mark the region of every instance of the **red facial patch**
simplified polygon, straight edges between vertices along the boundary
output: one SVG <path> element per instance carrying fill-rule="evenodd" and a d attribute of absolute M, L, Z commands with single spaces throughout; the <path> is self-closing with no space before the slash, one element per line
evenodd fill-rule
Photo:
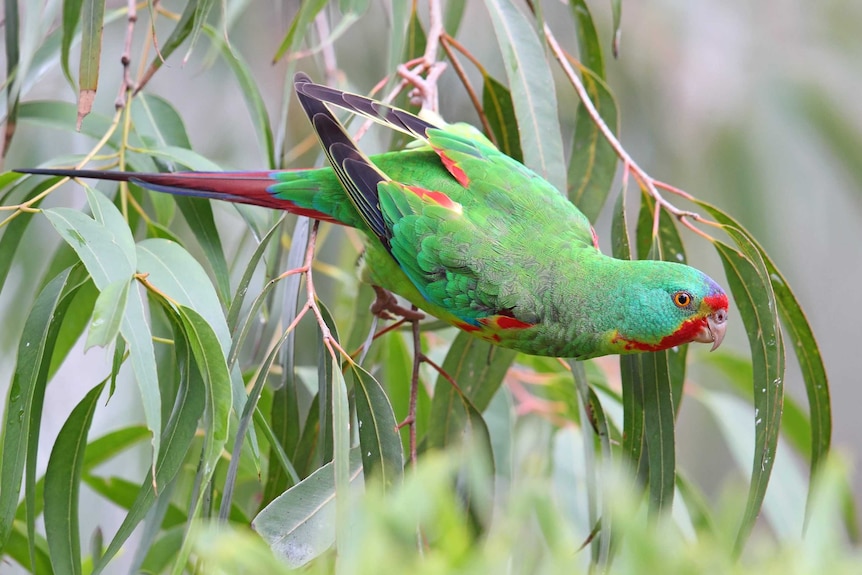
<path fill-rule="evenodd" d="M 456 211 L 460 211 L 461 207 L 459 204 L 453 201 L 443 192 L 429 190 L 416 186 L 406 186 L 406 188 L 421 198 L 429 200 L 445 208 Z"/>
<path fill-rule="evenodd" d="M 690 343 L 707 323 L 705 318 L 695 318 L 684 322 L 677 331 L 665 337 L 657 344 L 650 344 L 626 339 L 619 336 L 615 337 L 613 342 L 621 341 L 625 342 L 625 349 L 630 351 L 632 350 L 647 351 L 659 351 L 669 349 L 683 344 Z"/>
<path fill-rule="evenodd" d="M 433 148 L 438 155 L 449 173 L 465 188 L 469 186 L 470 180 L 462 168 L 460 168 L 454 160 L 446 156 L 444 150 L 437 148 Z"/>

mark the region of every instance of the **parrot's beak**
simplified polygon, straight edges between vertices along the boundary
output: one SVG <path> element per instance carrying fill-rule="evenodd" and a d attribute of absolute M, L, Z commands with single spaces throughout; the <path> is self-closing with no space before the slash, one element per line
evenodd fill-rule
<path fill-rule="evenodd" d="M 712 343 L 711 352 L 719 347 L 723 341 L 726 329 L 727 314 L 727 310 L 723 309 L 719 309 L 706 317 L 706 323 L 694 339 L 694 341 L 705 343 Z"/>

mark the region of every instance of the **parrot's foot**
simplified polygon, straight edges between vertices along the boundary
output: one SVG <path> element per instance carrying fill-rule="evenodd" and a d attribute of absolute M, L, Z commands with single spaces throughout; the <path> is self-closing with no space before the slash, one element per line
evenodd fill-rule
<path fill-rule="evenodd" d="M 413 86 L 408 94 L 411 104 L 421 106 L 422 110 L 430 110 L 436 113 L 438 108 L 437 87 L 437 81 L 440 76 L 447 66 L 445 62 L 424 63 L 425 69 L 427 72 L 424 79 L 416 69 L 412 70 L 402 63 L 397 69 L 399 76 Z"/>
<path fill-rule="evenodd" d="M 372 286 L 376 294 L 376 298 L 371 307 L 371 313 L 382 319 L 390 320 L 395 319 L 395 316 L 399 316 L 409 321 L 417 321 L 425 318 L 425 315 L 421 312 L 406 308 L 400 305 L 392 293 L 378 286 Z"/>

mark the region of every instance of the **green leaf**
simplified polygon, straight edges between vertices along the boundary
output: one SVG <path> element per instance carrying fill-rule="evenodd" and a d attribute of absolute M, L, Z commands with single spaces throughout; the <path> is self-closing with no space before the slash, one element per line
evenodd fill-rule
<path fill-rule="evenodd" d="M 35 470 L 41 412 L 47 378 L 47 372 L 58 330 L 69 304 L 82 281 L 79 273 L 74 273 L 71 268 L 62 272 L 47 284 L 37 297 L 25 324 L 19 345 L 15 371 L 7 399 L 4 420 L 2 469 L 0 469 L 0 483 L 3 487 L 0 491 L 0 553 L 5 546 L 11 534 L 20 492 L 22 475 L 27 464 L 28 482 L 28 494 L 35 486 Z M 35 496 L 28 497 L 28 539 L 33 542 L 33 522 L 35 518 Z"/>
<path fill-rule="evenodd" d="M 496 141 L 497 146 L 502 152 L 519 161 L 523 161 L 519 132 L 511 95 L 508 89 L 488 74 L 483 74 L 483 109 Z"/>
<path fill-rule="evenodd" d="M 643 377 L 640 355 L 621 355 L 620 362 L 622 393 L 623 418 L 622 451 L 629 459 L 632 471 L 638 476 L 646 474 L 646 460 L 643 456 L 645 447 L 644 430 L 644 394 Z M 627 190 L 625 186 L 618 197 L 612 218 L 612 255 L 618 259 L 631 260 L 633 256 L 626 210 L 626 200 Z"/>
<path fill-rule="evenodd" d="M 6 100 L 5 135 L 2 148 L 2 157 L 6 156 L 11 138 L 15 131 L 19 111 L 20 91 L 21 56 L 20 43 L 20 23 L 18 2 L 7 0 L 4 4 L 4 31 L 6 64 Z"/>
<path fill-rule="evenodd" d="M 216 286 L 219 298 L 223 302 L 228 302 L 230 297 L 230 277 L 219 234 L 214 221 L 211 202 L 198 199 L 178 196 L 175 200 L 189 226 L 192 230 L 199 244 L 203 250 L 208 262 L 213 270 L 216 281 Z"/>
<path fill-rule="evenodd" d="M 832 419 L 828 378 L 818 344 L 804 312 L 789 284 L 762 247 L 738 223 L 716 207 L 699 202 L 718 221 L 726 226 L 730 226 L 744 234 L 758 252 L 766 267 L 784 327 L 787 331 L 800 367 L 805 385 L 809 407 L 810 417 L 811 452 L 810 460 L 811 476 L 815 476 L 821 463 L 829 451 L 831 442 Z"/>
<path fill-rule="evenodd" d="M 335 503 L 336 489 L 334 461 L 322 466 L 305 479 L 276 498 L 253 519 L 252 527 L 290 567 L 300 567 L 324 552 L 334 543 L 336 532 L 336 514 Z M 362 481 L 361 456 L 357 447 L 350 451 L 349 464 L 349 477 L 351 484 Z"/>
<path fill-rule="evenodd" d="M 735 552 L 740 554 L 760 511 L 773 466 L 779 437 L 783 395 L 783 379 L 785 358 L 782 337 L 775 312 L 776 306 L 768 274 L 760 256 L 742 234 L 727 227 L 745 253 L 740 252 L 717 240 L 715 245 L 724 265 L 729 285 L 747 333 L 751 350 L 754 375 L 753 382 L 755 415 L 755 448 L 748 502 L 735 545 Z"/>
<path fill-rule="evenodd" d="M 81 476 L 84 466 L 87 437 L 98 400 L 105 386 L 104 381 L 91 390 L 72 411 L 56 438 L 46 470 L 44 493 L 45 504 L 44 513 L 46 535 L 54 572 L 60 574 L 68 573 L 78 575 L 82 574 L 78 507 Z"/>
<path fill-rule="evenodd" d="M 131 281 L 127 278 L 116 280 L 108 284 L 100 293 L 96 300 L 85 347 L 85 351 L 91 347 L 96 346 L 104 347 L 114 342 L 119 332 L 124 312 L 126 308 L 129 289 Z"/>
<path fill-rule="evenodd" d="M 151 238 L 139 242 L 136 247 L 137 272 L 146 274 L 149 282 L 177 303 L 191 308 L 201 315 L 212 328 L 218 339 L 218 347 L 227 353 L 231 345 L 231 336 L 224 316 L 224 312 L 212 283 L 199 263 L 181 246 L 171 241 L 158 238 Z"/>
<path fill-rule="evenodd" d="M 94 564 L 93 575 L 98 575 L 118 552 L 140 522 L 152 507 L 157 497 L 154 485 L 164 486 L 169 484 L 180 470 L 197 431 L 198 422 L 204 410 L 206 392 L 201 372 L 193 367 L 189 344 L 182 332 L 177 326 L 174 337 L 176 354 L 181 376 L 180 390 L 177 395 L 173 411 L 165 426 L 164 437 L 164 449 L 160 452 L 155 467 L 155 474 L 151 471 L 143 481 L 137 496 L 111 542 L 100 559 Z"/>
<path fill-rule="evenodd" d="M 286 53 L 295 51 L 316 16 L 327 4 L 326 0 L 311 0 L 302 3 L 285 37 L 276 52 L 273 58 L 273 63 L 278 62 Z"/>
<path fill-rule="evenodd" d="M 253 276 L 258 264 L 269 246 L 272 238 L 277 236 L 276 231 L 280 229 L 285 217 L 283 214 L 273 225 L 269 230 L 261 239 L 255 250 L 245 265 L 245 270 L 238 284 L 230 305 L 227 317 L 228 328 L 231 333 L 235 333 L 239 320 L 239 316 Z M 232 345 L 236 346 L 238 342 L 234 341 Z"/>
<path fill-rule="evenodd" d="M 2 238 L 0 238 L 0 291 L 4 285 L 14 261 L 14 257 L 26 231 L 34 215 L 33 213 L 22 212 L 17 215 L 14 220 L 4 220 L 8 222 L 4 226 Z M 50 178 L 36 185 L 18 201 L 22 202 L 27 201 L 39 194 L 58 182 L 60 178 Z M 7 204 L 8 196 L 3 198 L 2 204 Z"/>
<path fill-rule="evenodd" d="M 403 464 L 403 451 L 394 412 L 385 391 L 373 376 L 357 365 L 351 365 L 350 371 L 353 375 L 353 387 L 355 391 L 356 415 L 359 428 L 359 438 L 362 457 L 365 478 L 378 477 L 385 489 L 398 484 L 402 476 Z"/>
<path fill-rule="evenodd" d="M 567 177 L 569 184 L 569 199 L 594 223 L 606 201 L 616 173 L 617 155 L 583 105 L 579 104 L 577 112 L 574 139 Z M 587 69 L 581 68 L 582 80 L 591 100 L 607 126 L 615 134 L 619 123 L 616 102 L 610 90 L 603 80 Z"/>
<path fill-rule="evenodd" d="M 651 195 L 643 194 L 638 223 L 638 252 L 641 258 L 654 259 L 685 264 L 687 260 L 685 249 L 674 220 L 666 210 L 661 210 L 659 217 L 658 235 L 653 237 L 652 232 L 656 205 Z M 669 376 L 675 415 L 678 415 L 682 403 L 688 345 L 685 345 L 663 352 L 667 357 Z"/>
<path fill-rule="evenodd" d="M 218 44 L 223 59 L 234 74 L 249 111 L 267 162 L 268 169 L 276 169 L 274 140 L 267 109 L 256 78 L 252 73 L 249 64 L 224 41 Z M 216 38 L 219 33 L 210 26 L 206 26 L 205 31 L 212 39 Z"/>
<path fill-rule="evenodd" d="M 597 31 L 591 14 L 585 0 L 572 0 L 570 4 L 575 20 L 579 52 L 580 63 L 592 72 L 599 80 L 605 80 L 605 69 L 603 53 L 601 48 Z"/>
<path fill-rule="evenodd" d="M 668 361 L 668 351 L 640 354 L 640 371 L 642 376 L 643 396 L 644 433 L 649 469 L 650 511 L 659 512 L 671 509 L 674 492 L 675 469 L 674 408 Z"/>
<path fill-rule="evenodd" d="M 161 42 L 158 51 L 140 82 L 142 84 L 147 83 L 152 76 L 184 41 L 192 31 L 196 25 L 196 19 L 200 7 L 198 0 L 190 0 L 186 5 L 184 10 L 180 18 L 167 40 Z"/>
<path fill-rule="evenodd" d="M 102 42 L 102 33 L 105 8 L 105 0 L 84 0 L 81 16 L 82 24 L 82 36 L 79 75 L 79 90 L 77 127 L 79 130 L 84 117 L 90 113 L 97 89 L 98 84 Z"/>
<path fill-rule="evenodd" d="M 38 534 L 35 542 L 31 541 L 26 532 L 24 532 L 20 525 L 16 525 L 12 532 L 8 542 L 3 551 L 6 557 L 10 558 L 16 562 L 29 572 L 41 575 L 53 575 L 53 569 L 51 564 L 46 542 L 42 536 Z M 31 542 L 35 552 L 33 557 L 35 566 L 31 562 Z"/>
<path fill-rule="evenodd" d="M 486 343 L 464 332 L 459 332 L 452 344 L 442 366 L 442 371 L 450 375 L 459 386 L 454 386 L 442 375 L 438 377 L 432 402 L 427 439 L 429 448 L 440 448 L 453 443 L 461 443 L 464 434 L 475 435 L 481 441 L 486 439 L 487 429 L 481 415 L 500 385 L 515 356 L 515 352 Z M 490 443 L 485 446 L 491 454 Z"/>
<path fill-rule="evenodd" d="M 390 17 L 391 19 L 389 29 L 389 40 L 387 48 L 387 60 L 386 69 L 389 74 L 396 69 L 396 67 L 404 61 L 403 56 L 405 52 L 405 45 L 407 42 L 407 27 L 412 18 L 415 13 L 415 5 L 410 5 L 405 2 L 395 2 L 387 5 L 391 12 Z"/>
<path fill-rule="evenodd" d="M 134 242 L 127 226 L 110 228 L 76 210 L 68 208 L 50 208 L 43 211 L 49 221 L 63 238 L 78 254 L 100 291 L 106 288 L 112 281 L 130 279 L 135 271 L 134 252 Z M 121 218 L 112 203 L 97 192 L 90 197 L 102 197 L 95 206 L 114 211 Z M 131 256 L 124 246 L 127 242 L 132 245 Z"/>
<path fill-rule="evenodd" d="M 224 351 L 213 328 L 204 317 L 192 308 L 180 305 L 178 310 L 196 362 L 203 376 L 206 392 L 205 424 L 204 435 L 204 474 L 208 479 L 215 470 L 215 465 L 227 440 L 229 419 L 232 403 L 231 383 Z"/>
<path fill-rule="evenodd" d="M 411 61 L 423 55 L 425 51 L 427 42 L 427 36 L 423 27 L 421 19 L 418 13 L 417 4 L 413 3 L 411 7 L 409 19 L 406 29 L 402 31 L 401 50 L 396 57 L 396 61 L 390 70 L 395 71 L 400 63 Z M 389 141 L 389 150 L 401 150 L 410 143 L 412 138 L 403 133 L 396 131 L 392 131 Z M 410 103 L 406 90 L 402 90 L 391 104 L 405 110 L 415 109 L 417 107 Z M 393 81 L 398 78 L 394 73 L 389 80 Z"/>
<path fill-rule="evenodd" d="M 565 168 L 562 140 L 557 114 L 557 105 L 553 79 L 543 48 L 533 25 L 511 0 L 485 0 L 489 12 L 505 67 L 514 105 L 515 113 L 520 131 L 521 147 L 524 153 L 524 163 L 547 180 L 559 190 L 566 190 Z"/>
<path fill-rule="evenodd" d="M 156 147 L 166 147 L 171 146 L 186 149 L 192 148 L 183 119 L 171 103 L 158 95 L 141 92 L 132 100 L 131 107 L 133 122 L 136 131 L 145 141 L 148 137 L 155 143 Z"/>
<path fill-rule="evenodd" d="M 115 281 L 128 281 L 135 272 L 136 258 L 134 241 L 125 220 L 114 205 L 103 195 L 88 189 L 88 199 L 95 218 L 91 219 L 82 213 L 68 208 L 55 208 L 42 211 L 61 236 L 78 254 L 100 291 Z M 132 365 L 142 396 L 146 421 L 153 435 L 153 465 L 158 457 L 161 440 L 161 399 L 154 350 L 149 326 L 140 293 L 136 289 L 128 298 L 120 330 L 130 349 Z"/>
<path fill-rule="evenodd" d="M 223 493 L 218 517 L 223 520 L 227 518 L 230 510 L 231 502 L 239 468 L 242 445 L 248 431 L 262 392 L 273 364 L 280 353 L 280 349 L 291 333 L 286 331 L 267 355 L 262 365 L 258 367 L 252 388 L 248 393 L 247 399 L 240 414 L 238 427 L 235 435 L 233 449 L 230 464 L 224 480 L 222 489 Z M 287 460 L 289 474 L 298 480 L 297 474 L 291 463 Z"/>
<path fill-rule="evenodd" d="M 782 444 L 780 456 L 775 463 L 774 473 L 763 501 L 763 516 L 767 519 L 772 530 L 779 540 L 797 542 L 800 534 L 803 533 L 805 490 L 805 481 L 800 470 Z M 719 430 L 733 458 L 740 470 L 744 470 L 750 462 L 752 454 L 756 452 L 755 445 L 756 436 L 751 435 L 751 424 L 752 418 L 757 422 L 760 414 L 754 410 L 748 401 L 727 393 L 700 389 L 694 396 L 709 410 L 716 422 Z M 758 428 L 763 423 L 754 423 Z"/>

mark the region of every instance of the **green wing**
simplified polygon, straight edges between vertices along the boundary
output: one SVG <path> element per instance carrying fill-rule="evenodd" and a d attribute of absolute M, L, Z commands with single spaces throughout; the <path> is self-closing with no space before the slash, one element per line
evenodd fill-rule
<path fill-rule="evenodd" d="M 463 123 L 440 128 L 406 112 L 365 98 L 303 81 L 296 89 L 334 168 L 350 198 L 369 227 L 426 300 L 470 324 L 477 325 L 480 319 L 495 316 L 511 317 L 526 324 L 536 321 L 536 303 L 542 275 L 550 272 L 548 263 L 561 249 L 594 248 L 588 220 L 549 183 L 518 162 L 497 150 L 480 132 Z M 427 147 L 384 156 L 379 167 L 358 149 L 323 102 L 328 102 L 370 118 L 424 141 Z"/>

